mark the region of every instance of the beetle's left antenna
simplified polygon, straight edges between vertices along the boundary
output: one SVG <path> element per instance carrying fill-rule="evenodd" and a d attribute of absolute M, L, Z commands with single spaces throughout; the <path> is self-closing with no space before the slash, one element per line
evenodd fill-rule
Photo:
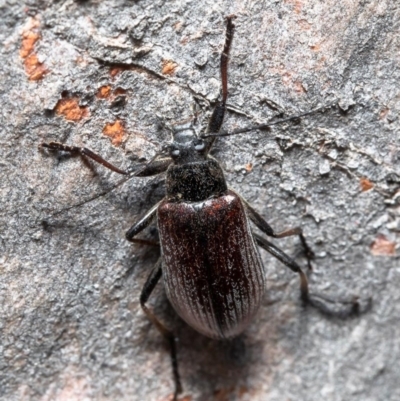
<path fill-rule="evenodd" d="M 207 132 L 203 137 L 211 137 L 207 145 L 209 151 L 215 139 L 214 136 L 218 136 L 218 134 L 222 126 L 226 109 L 226 104 L 228 96 L 228 71 L 229 55 L 235 27 L 232 21 L 236 18 L 233 14 L 227 17 L 226 37 L 223 51 L 221 55 L 220 69 L 221 73 L 222 91 L 222 100 L 217 103 L 212 114 L 208 125 Z M 213 135 L 207 135 L 209 134 L 215 134 Z"/>

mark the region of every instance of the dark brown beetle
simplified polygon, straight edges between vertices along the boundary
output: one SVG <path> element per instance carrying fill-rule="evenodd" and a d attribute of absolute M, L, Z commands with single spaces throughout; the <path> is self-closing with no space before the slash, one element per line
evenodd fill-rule
<path fill-rule="evenodd" d="M 232 15 L 227 20 L 226 42 L 221 57 L 222 99 L 214 109 L 205 135 L 197 135 L 191 124 L 173 128 L 173 140 L 166 153 L 158 155 L 141 169 L 133 173 L 119 169 L 88 149 L 68 146 L 54 142 L 41 144 L 46 148 L 80 154 L 92 159 L 117 173 L 140 177 L 147 177 L 166 172 L 166 197 L 149 210 L 126 234 L 128 241 L 143 242 L 135 237 L 156 219 L 160 236 L 161 256 L 147 280 L 140 297 L 141 306 L 149 318 L 157 327 L 170 343 L 175 386 L 174 401 L 181 390 L 176 354 L 175 338 L 146 306 L 146 302 L 162 276 L 168 299 L 180 317 L 196 330 L 206 336 L 218 339 L 228 339 L 238 335 L 245 329 L 260 307 L 265 289 L 264 270 L 258 250 L 258 245 L 277 258 L 300 276 L 301 297 L 305 305 L 312 305 L 326 313 L 331 313 L 325 302 L 333 302 L 320 296 L 309 294 L 307 277 L 298 264 L 273 244 L 251 230 L 251 223 L 268 236 L 276 238 L 298 235 L 304 248 L 309 265 L 313 255 L 307 244 L 300 228 L 290 229 L 277 234 L 256 211 L 236 193 L 228 188 L 220 164 L 208 154 L 216 137 L 265 128 L 276 123 L 270 123 L 229 132 L 220 132 L 224 117 L 228 93 L 227 84 L 227 64 L 234 28 Z M 358 301 L 352 301 L 344 314 L 353 314 L 359 311 Z M 308 113 L 277 122 L 298 118 Z"/>

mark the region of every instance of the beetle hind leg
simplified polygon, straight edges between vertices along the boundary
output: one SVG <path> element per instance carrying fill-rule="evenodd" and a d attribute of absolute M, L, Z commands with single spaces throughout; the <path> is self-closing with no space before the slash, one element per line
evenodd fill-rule
<path fill-rule="evenodd" d="M 308 244 L 303 233 L 302 229 L 300 227 L 297 227 L 290 229 L 277 233 L 274 232 L 272 236 L 274 238 L 283 238 L 285 237 L 297 235 L 299 238 L 301 242 L 305 256 L 306 256 L 308 268 L 310 270 L 312 270 L 311 260 L 315 259 L 315 255 L 311 248 Z"/>
<path fill-rule="evenodd" d="M 264 233 L 269 236 L 273 238 L 283 238 L 291 236 L 298 236 L 302 245 L 303 251 L 307 259 L 307 265 L 310 272 L 312 269 L 311 261 L 315 258 L 315 255 L 311 248 L 308 244 L 303 233 L 302 229 L 299 227 L 292 228 L 278 233 L 276 233 L 273 229 L 261 215 L 255 210 L 244 200 L 244 204 L 248 213 L 250 220 Z"/>
<path fill-rule="evenodd" d="M 342 300 L 329 298 L 323 295 L 311 293 L 309 291 L 308 279 L 306 275 L 298 264 L 281 250 L 273 244 L 268 241 L 264 238 L 257 234 L 253 233 L 254 238 L 258 245 L 282 262 L 294 272 L 299 274 L 300 280 L 300 284 L 301 298 L 304 306 L 311 306 L 313 307 L 323 314 L 330 317 L 346 318 L 358 315 L 369 310 L 372 304 L 371 299 L 368 299 L 365 305 L 361 305 L 358 298 L 354 297 L 350 300 Z"/>
<path fill-rule="evenodd" d="M 173 378 L 175 386 L 173 401 L 177 401 L 178 394 L 182 392 L 182 388 L 180 378 L 178 367 L 176 347 L 176 341 L 173 333 L 164 326 L 157 318 L 152 311 L 148 308 L 146 304 L 151 294 L 156 286 L 162 275 L 161 264 L 161 257 L 154 267 L 143 288 L 140 297 L 140 304 L 143 310 L 149 319 L 157 328 L 168 342 L 170 348 Z"/>

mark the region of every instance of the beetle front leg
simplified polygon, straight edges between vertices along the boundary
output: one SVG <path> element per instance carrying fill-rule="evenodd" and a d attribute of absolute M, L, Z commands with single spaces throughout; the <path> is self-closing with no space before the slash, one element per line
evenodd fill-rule
<path fill-rule="evenodd" d="M 298 264 L 281 250 L 273 244 L 268 241 L 264 238 L 254 232 L 253 235 L 258 245 L 278 259 L 293 271 L 299 274 L 300 282 L 301 298 L 305 306 L 310 305 L 317 309 L 322 313 L 328 316 L 344 318 L 357 315 L 360 313 L 360 305 L 357 298 L 348 301 L 334 300 L 318 294 L 310 294 L 308 284 L 308 280 L 306 275 Z M 339 309 L 328 306 L 330 304 L 342 305 L 342 309 Z M 369 309 L 371 305 L 371 301 L 369 299 L 364 311 Z"/>
<path fill-rule="evenodd" d="M 160 245 L 156 242 L 143 239 L 135 238 L 135 236 L 145 229 L 155 219 L 157 212 L 159 206 L 162 200 L 155 205 L 129 229 L 126 233 L 126 239 L 131 242 L 149 245 Z"/>
<path fill-rule="evenodd" d="M 61 143 L 55 142 L 48 143 L 44 143 L 40 144 L 40 147 L 49 149 L 53 151 L 62 151 L 70 153 L 72 155 L 78 155 L 89 158 L 93 160 L 107 168 L 119 174 L 125 175 L 129 174 L 128 172 L 120 169 L 107 161 L 100 156 L 89 149 L 84 147 L 71 146 L 65 145 Z"/>
<path fill-rule="evenodd" d="M 260 214 L 256 211 L 244 200 L 244 203 L 250 219 L 262 232 L 271 237 L 276 238 L 282 238 L 297 235 L 301 242 L 305 255 L 307 259 L 307 263 L 309 270 L 312 270 L 311 260 L 313 260 L 315 256 L 314 253 L 308 244 L 300 227 L 297 227 L 283 231 L 277 234 L 272 228 Z"/>
<path fill-rule="evenodd" d="M 177 396 L 182 390 L 179 372 L 178 367 L 176 347 L 176 341 L 173 333 L 166 328 L 149 309 L 146 304 L 152 292 L 160 279 L 162 275 L 161 263 L 161 257 L 154 267 L 144 286 L 140 296 L 140 303 L 143 310 L 149 319 L 157 328 L 168 342 L 170 347 L 172 368 L 173 374 L 173 378 L 175 386 L 174 396 L 173 401 L 177 401 Z"/>
<path fill-rule="evenodd" d="M 47 143 L 43 143 L 38 146 L 41 148 L 46 148 L 52 151 L 60 151 L 69 153 L 72 155 L 79 155 L 83 157 L 87 157 L 100 164 L 112 171 L 124 175 L 128 175 L 132 173 L 130 170 L 122 170 L 112 164 L 96 153 L 85 147 L 71 146 L 56 142 L 51 142 Z M 167 170 L 172 161 L 171 157 L 161 157 L 157 154 L 154 158 L 138 170 L 133 173 L 133 176 L 146 177 L 157 175 Z"/>

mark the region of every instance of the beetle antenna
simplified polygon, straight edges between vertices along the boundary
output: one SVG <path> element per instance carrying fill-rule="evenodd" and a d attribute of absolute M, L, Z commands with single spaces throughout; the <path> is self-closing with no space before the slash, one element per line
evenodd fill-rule
<path fill-rule="evenodd" d="M 226 107 L 226 102 L 228 95 L 228 67 L 229 55 L 235 26 L 232 21 L 237 17 L 233 15 L 227 16 L 227 25 L 226 38 L 223 51 L 221 55 L 221 61 L 220 68 L 222 84 L 222 104 Z"/>
<path fill-rule="evenodd" d="M 107 195 L 128 181 L 134 177 L 141 176 L 141 173 L 152 163 L 159 157 L 162 155 L 162 151 L 156 154 L 150 161 L 143 165 L 140 165 L 129 169 L 126 176 L 108 188 L 108 189 L 98 193 L 95 195 L 82 201 L 67 207 L 54 212 L 46 217 L 49 219 L 66 212 L 72 209 L 83 206 L 88 203 Z"/>
<path fill-rule="evenodd" d="M 217 134 L 220 130 L 222 126 L 226 110 L 226 103 L 228 96 L 228 69 L 229 55 L 235 28 L 233 21 L 237 16 L 231 15 L 226 18 L 227 22 L 225 42 L 220 61 L 220 67 L 222 90 L 222 100 L 217 103 L 214 109 L 208 124 L 207 133 L 211 133 L 203 136 L 203 138 L 209 137 L 213 138 L 208 141 L 207 147 L 209 152 L 214 142 L 213 136 L 218 136 Z"/>
<path fill-rule="evenodd" d="M 88 203 L 105 196 L 126 182 L 131 179 L 134 175 L 135 174 L 133 174 L 126 177 L 125 177 L 106 190 L 103 191 L 93 196 L 82 201 L 67 207 L 54 212 L 46 217 L 46 219 L 50 219 L 56 216 L 66 212 L 72 209 L 83 206 Z"/>
<path fill-rule="evenodd" d="M 157 114 L 156 113 L 157 120 L 157 124 L 159 129 L 163 129 L 171 133 L 173 132 L 173 126 L 169 124 L 164 116 Z"/>
<path fill-rule="evenodd" d="M 337 106 L 337 101 L 333 103 L 329 104 L 319 108 L 293 116 L 278 120 L 258 125 L 250 126 L 230 131 L 224 131 L 217 133 L 207 133 L 202 136 L 202 138 L 213 137 L 222 137 L 231 136 L 257 130 L 261 130 L 266 129 L 272 126 L 280 124 L 291 121 L 297 120 L 303 117 L 320 112 L 324 112 L 327 109 Z"/>

